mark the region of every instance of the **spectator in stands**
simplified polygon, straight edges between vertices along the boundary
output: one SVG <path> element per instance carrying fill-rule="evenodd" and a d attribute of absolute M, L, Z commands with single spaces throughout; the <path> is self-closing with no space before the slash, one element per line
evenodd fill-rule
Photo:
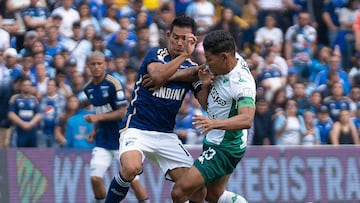
<path fill-rule="evenodd" d="M 283 33 L 280 28 L 276 27 L 276 18 L 274 15 L 270 14 L 265 17 L 265 26 L 258 29 L 255 35 L 255 43 L 263 50 L 267 47 L 266 44 L 268 43 L 272 43 L 272 45 L 277 52 L 278 53 L 280 53 L 282 49 L 283 43 Z"/>
<path fill-rule="evenodd" d="M 113 4 L 106 10 L 106 14 L 105 17 L 100 21 L 101 31 L 102 29 L 102 34 L 105 38 L 106 39 L 113 33 L 114 33 L 120 30 L 119 19 L 117 14 L 118 8 L 115 4 Z"/>
<path fill-rule="evenodd" d="M 329 108 L 330 116 L 331 117 L 333 121 L 338 121 L 340 112 L 342 110 L 346 110 L 350 111 L 351 99 L 343 94 L 344 92 L 342 84 L 339 82 L 337 82 L 333 84 L 331 88 L 331 95 L 325 98 L 324 97 L 323 104 L 325 105 Z"/>
<path fill-rule="evenodd" d="M 66 123 L 66 130 L 65 134 L 66 140 L 66 147 L 68 148 L 85 149 L 92 149 L 95 145 L 93 141 L 94 140 L 89 140 L 90 134 L 93 133 L 94 124 L 90 123 L 87 122 L 84 117 L 89 114 L 93 114 L 94 113 L 88 109 L 90 109 L 90 105 L 88 105 L 88 106 L 84 108 L 80 108 L 75 114 L 70 117 Z"/>
<path fill-rule="evenodd" d="M 80 20 L 80 17 L 78 11 L 73 8 L 74 4 L 74 1 L 72 0 L 62 0 L 61 2 L 61 6 L 56 8 L 52 11 L 52 15 L 58 15 L 62 17 L 62 20 L 61 25 L 59 29 L 60 35 L 66 37 L 72 37 L 73 33 L 72 31 L 72 27 L 73 23 Z"/>
<path fill-rule="evenodd" d="M 317 34 L 315 29 L 310 24 L 310 17 L 309 13 L 305 12 L 301 12 L 298 16 L 298 22 L 287 29 L 285 36 L 285 48 L 284 52 L 286 60 L 288 60 L 288 65 L 296 67 L 299 74 L 300 78 L 304 79 L 308 79 L 309 75 L 309 68 L 311 61 L 313 57 L 313 50 L 316 44 L 316 38 Z"/>
<path fill-rule="evenodd" d="M 149 45 L 152 47 L 158 47 L 159 45 L 159 30 L 157 24 L 154 22 L 150 23 L 150 24 L 147 22 L 149 13 L 145 11 L 141 11 L 136 15 L 135 28 L 135 29 L 137 37 L 137 41 L 139 41 L 139 39 L 146 40 L 148 40 Z M 143 38 L 141 37 L 142 33 L 142 32 L 139 31 L 147 32 L 147 37 Z"/>
<path fill-rule="evenodd" d="M 47 91 L 48 82 L 49 78 L 47 75 L 46 66 L 43 64 L 37 64 L 35 65 L 36 77 L 36 90 L 35 95 L 39 101 L 41 99 L 42 95 L 45 95 Z"/>
<path fill-rule="evenodd" d="M 359 137 L 355 126 L 351 119 L 350 111 L 345 109 L 344 109 L 339 112 L 339 120 L 334 123 L 333 128 L 330 134 L 331 142 L 332 145 L 347 144 L 352 144 L 359 145 L 360 143 Z"/>
<path fill-rule="evenodd" d="M 22 68 L 22 75 L 26 76 L 27 77 L 31 80 L 33 86 L 35 87 L 37 82 L 36 70 L 34 66 L 33 54 L 27 53 L 23 56 L 22 55 L 21 63 L 20 61 Z"/>
<path fill-rule="evenodd" d="M 126 83 L 125 68 L 126 70 L 127 60 L 122 56 L 118 56 L 114 58 L 114 65 L 112 70 L 109 66 L 108 69 L 109 74 L 110 74 L 121 82 L 121 84 L 125 84 Z"/>
<path fill-rule="evenodd" d="M 333 121 L 329 115 L 329 110 L 327 106 L 325 105 L 321 105 L 317 111 L 316 115 L 317 117 L 315 120 L 315 125 L 318 127 L 319 131 L 321 144 L 326 145 L 326 144 L 330 144 L 330 133 L 332 129 L 333 125 Z"/>
<path fill-rule="evenodd" d="M 49 79 L 47 85 L 46 94 L 42 95 L 40 102 L 40 112 L 42 115 L 42 119 L 40 123 L 40 129 L 38 135 L 37 141 L 38 143 L 38 147 L 58 147 L 58 143 L 55 138 L 55 128 L 56 124 L 59 120 L 60 116 L 64 109 L 66 104 L 65 103 L 66 101 L 62 94 L 58 94 L 58 88 L 55 79 Z"/>
<path fill-rule="evenodd" d="M 80 21 L 78 21 L 73 23 L 72 28 L 73 33 L 72 37 L 62 40 L 62 43 L 66 49 L 70 51 L 70 57 L 75 58 L 76 58 L 77 64 L 77 70 L 81 73 L 83 73 L 85 68 L 86 59 L 87 55 L 91 52 L 92 46 L 91 42 L 84 38 L 82 33 Z"/>
<path fill-rule="evenodd" d="M 0 42 L 0 49 L 4 50 L 5 49 L 10 47 L 10 35 L 5 29 L 1 28 L 0 29 L 0 37 L 2 40 Z M 0 25 L 2 24 L 0 19 Z M 0 17 L 1 19 L 1 14 Z"/>
<path fill-rule="evenodd" d="M 355 126 L 357 133 L 357 134 L 360 138 L 360 102 L 359 100 L 356 104 L 356 111 L 355 109 L 354 114 L 351 119 L 353 123 Z"/>
<path fill-rule="evenodd" d="M 304 121 L 303 117 L 298 115 L 297 112 L 297 105 L 295 100 L 289 99 L 288 99 L 285 104 L 285 108 L 283 113 L 276 117 L 274 121 L 274 128 L 276 136 L 276 144 L 279 145 L 300 145 L 302 136 L 306 133 L 306 130 Z"/>
<path fill-rule="evenodd" d="M 301 145 L 307 145 L 305 146 L 314 145 L 318 145 L 321 143 L 320 138 L 320 132 L 318 128 L 315 123 L 315 115 L 312 111 L 308 110 L 305 110 L 302 115 L 304 120 L 306 131 L 301 140 Z"/>
<path fill-rule="evenodd" d="M 36 31 L 32 30 L 31 31 L 27 31 L 25 34 L 24 40 L 23 47 L 19 52 L 19 56 L 24 56 L 26 54 L 32 54 L 32 45 L 37 39 L 38 41 L 38 35 Z"/>
<path fill-rule="evenodd" d="M 308 98 L 308 109 L 316 115 L 322 104 L 322 100 L 321 93 L 319 91 L 315 90 L 311 92 L 309 97 Z"/>
<path fill-rule="evenodd" d="M 209 29 L 214 30 L 222 29 L 230 32 L 231 36 L 232 35 L 236 42 L 237 47 L 240 48 L 241 46 L 242 40 L 242 35 L 240 26 L 234 21 L 234 13 L 232 9 L 230 8 L 223 8 L 221 12 L 221 18 L 217 22 L 212 28 Z"/>
<path fill-rule="evenodd" d="M 273 121 L 271 111 L 269 107 L 269 104 L 264 97 L 260 97 L 256 98 L 256 110 L 254 120 L 252 127 L 251 132 L 254 132 L 248 137 L 252 137 L 251 142 L 252 145 L 274 145 L 275 143 L 275 138 L 273 126 Z"/>
<path fill-rule="evenodd" d="M 330 59 L 331 50 L 329 47 L 325 46 L 318 46 L 316 51 L 315 52 L 314 57 L 311 62 L 311 64 L 309 68 L 309 81 L 312 83 L 314 83 L 318 73 L 322 71 L 327 69 L 327 64 L 329 57 Z"/>
<path fill-rule="evenodd" d="M 62 52 L 67 48 L 61 43 L 60 42 L 59 29 L 54 26 L 50 26 L 46 28 L 46 35 L 47 37 L 45 43 L 44 41 L 45 49 L 45 59 L 48 64 L 51 64 L 53 60 L 54 55 Z M 66 0 L 68 1 L 70 0 Z"/>
<path fill-rule="evenodd" d="M 66 73 L 65 69 L 57 69 L 56 72 L 55 79 L 58 85 L 58 90 L 59 94 L 63 95 L 66 99 L 67 98 L 72 95 L 73 95 L 72 88 L 66 82 Z"/>
<path fill-rule="evenodd" d="M 210 27 L 214 26 L 215 22 L 215 7 L 213 3 L 208 0 L 195 0 L 188 5 L 186 9 L 186 14 L 194 19 L 196 23 L 200 23 L 198 22 L 202 21 L 209 27 Z"/>
<path fill-rule="evenodd" d="M 11 76 L 11 69 L 8 69 L 4 64 L 4 50 L 0 48 L 0 107 L 1 105 L 0 112 L 0 148 L 4 148 L 7 147 L 9 138 L 10 136 L 10 123 L 7 117 L 7 113 L 8 109 L 9 101 L 10 98 L 13 93 L 13 89 L 12 87 L 13 83 L 13 79 Z"/>
<path fill-rule="evenodd" d="M 274 92 L 279 88 L 285 85 L 286 81 L 286 78 L 282 77 L 281 71 L 280 70 L 278 66 L 274 63 L 274 58 L 275 60 L 276 53 L 270 49 L 267 49 L 264 53 L 263 58 L 264 56 L 264 63 L 259 75 L 258 76 L 258 81 L 257 81 L 264 89 L 265 87 L 266 95 L 265 95 L 268 101 L 269 100 L 273 97 Z"/>
<path fill-rule="evenodd" d="M 22 72 L 22 66 L 17 62 L 18 56 L 16 49 L 12 48 L 8 48 L 4 51 L 4 55 L 3 53 L 5 59 L 4 64 L 7 69 L 10 70 L 10 74 L 13 82 L 14 81 L 16 80 L 21 76 Z"/>
<path fill-rule="evenodd" d="M 342 0 L 337 0 L 335 1 L 324 1 L 322 16 L 322 18 L 328 30 L 327 32 L 328 42 L 329 46 L 333 48 L 335 44 L 336 37 L 340 28 L 340 26 L 338 12 L 341 8 L 345 7 L 346 3 L 346 1 Z"/>
<path fill-rule="evenodd" d="M 142 0 L 129 0 L 128 3 L 121 8 L 121 12 L 122 16 L 126 16 L 129 18 L 131 26 L 134 26 L 136 21 L 136 15 L 142 11 L 148 12 L 147 19 L 147 25 L 150 25 L 153 21 L 151 13 L 148 10 L 144 5 L 144 1 Z"/>
<path fill-rule="evenodd" d="M 87 98 L 83 90 L 86 81 L 84 80 L 84 76 L 80 72 L 76 71 L 71 75 L 71 83 L 72 91 L 75 96 L 77 96 L 78 100 L 79 100 L 80 104 L 87 101 Z"/>
<path fill-rule="evenodd" d="M 39 103 L 35 96 L 31 95 L 31 89 L 32 85 L 30 79 L 25 77 L 21 78 L 21 82 L 20 93 L 12 96 L 9 102 L 9 106 L 8 117 L 12 124 L 15 129 L 13 133 L 13 138 L 16 144 L 12 147 L 37 147 L 37 143 L 36 134 L 38 125 L 41 119 L 41 115 L 39 111 Z"/>
<path fill-rule="evenodd" d="M 63 147 L 66 145 L 66 139 L 65 135 L 66 131 L 66 124 L 69 118 L 77 112 L 79 108 L 79 101 L 75 95 L 72 95 L 66 98 L 66 105 L 64 110 L 60 116 L 59 121 L 55 127 L 55 135 L 56 139 L 59 143 L 60 146 Z"/>
<path fill-rule="evenodd" d="M 354 41 L 355 43 L 353 29 L 352 29 L 356 16 L 357 10 L 359 6 L 359 0 L 348 0 L 344 8 L 339 9 L 338 14 L 340 26 L 337 37 L 336 38 L 335 45 L 339 45 L 342 55 L 342 67 L 346 70 L 344 71 L 349 71 L 351 67 L 351 61 L 354 51 Z"/>
<path fill-rule="evenodd" d="M 10 47 L 15 47 L 19 50 L 22 49 L 25 30 L 24 26 L 21 20 L 18 16 L 18 12 L 27 7 L 30 4 L 25 3 L 25 4 L 16 5 L 15 6 L 13 1 L 7 0 L 2 0 L 0 3 L 1 25 L 1 29 L 4 29 L 9 34 L 11 39 L 12 38 L 16 40 L 16 42 Z M 8 38 L 4 38 L 5 41 L 7 44 L 6 39 Z M 7 36 L 6 33 L 5 36 Z"/>
<path fill-rule="evenodd" d="M 91 15 L 90 7 L 88 3 L 85 1 L 84 1 L 79 4 L 78 8 L 80 19 L 81 29 L 84 31 L 87 26 L 93 26 L 93 27 L 97 33 L 101 32 L 101 30 L 99 22 L 95 17 Z"/>
<path fill-rule="evenodd" d="M 126 82 L 125 85 L 125 95 L 128 100 L 130 100 L 132 95 L 134 86 L 136 81 L 137 73 L 138 75 L 138 70 L 134 67 L 130 65 L 127 65 L 125 71 Z"/>
<path fill-rule="evenodd" d="M 40 3 L 39 5 L 39 0 L 30 0 L 30 6 L 21 11 L 21 13 L 24 23 L 26 27 L 26 30 L 34 30 L 39 27 L 42 26 L 46 26 L 50 21 L 49 16 L 50 18 L 50 13 L 47 7 L 42 7 Z"/>
<path fill-rule="evenodd" d="M 327 84 L 329 77 L 330 72 L 335 72 L 337 73 L 341 83 L 343 85 L 344 91 L 344 95 L 348 95 L 350 91 L 351 85 L 350 80 L 348 74 L 344 71 L 343 70 L 341 66 L 341 56 L 337 54 L 332 54 L 329 59 L 328 62 L 327 69 L 319 72 L 316 77 L 314 84 L 317 88 L 318 87 L 324 84 Z"/>
<path fill-rule="evenodd" d="M 162 47 L 166 47 L 167 42 L 166 37 L 166 32 L 170 29 L 170 25 L 173 20 L 175 17 L 175 12 L 171 7 L 169 3 L 164 3 L 160 8 L 158 12 L 158 17 L 154 19 L 156 24 L 157 24 L 159 32 L 159 46 Z"/>
<path fill-rule="evenodd" d="M 129 59 L 129 61 L 128 63 L 137 70 L 139 70 L 140 67 L 146 54 L 149 49 L 150 48 L 148 43 L 146 41 L 142 40 L 139 40 L 136 45 L 133 53 Z"/>
<path fill-rule="evenodd" d="M 85 39 L 91 42 L 92 42 L 96 34 L 97 35 L 99 33 L 101 33 L 101 31 L 99 32 L 96 31 L 94 26 L 92 25 L 88 25 L 82 29 L 83 31 L 84 37 L 83 35 L 84 39 Z"/>
<path fill-rule="evenodd" d="M 129 40 L 128 39 L 128 30 L 124 29 L 121 29 L 115 33 L 117 34 L 109 40 L 106 45 L 107 48 L 111 51 L 114 56 L 122 55 L 128 58 L 130 57 L 130 53 L 131 53 L 134 47 L 134 42 Z"/>
<path fill-rule="evenodd" d="M 275 118 L 283 113 L 285 106 L 285 104 L 288 98 L 286 96 L 286 89 L 284 87 L 277 89 L 274 93 L 272 98 L 271 99 L 270 104 L 270 108 L 272 113 L 271 114 L 273 115 L 273 119 L 275 119 Z"/>
<path fill-rule="evenodd" d="M 309 106 L 308 102 L 308 98 L 306 94 L 306 89 L 305 85 L 303 81 L 297 80 L 299 81 L 295 82 L 293 86 L 294 94 L 292 98 L 296 101 L 298 110 L 297 114 L 301 115 L 307 110 Z"/>

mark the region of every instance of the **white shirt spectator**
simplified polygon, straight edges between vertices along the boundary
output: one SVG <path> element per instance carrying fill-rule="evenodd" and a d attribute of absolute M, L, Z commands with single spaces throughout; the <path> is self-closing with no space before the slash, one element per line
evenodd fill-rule
<path fill-rule="evenodd" d="M 73 23 L 80 20 L 80 17 L 78 11 L 72 8 L 71 8 L 67 10 L 63 7 L 57 7 L 52 13 L 52 15 L 58 15 L 62 16 L 62 22 L 60 28 L 60 32 L 62 36 L 71 38 L 73 34 L 72 30 L 72 27 Z"/>
<path fill-rule="evenodd" d="M 262 44 L 267 41 L 272 41 L 273 44 L 277 46 L 281 45 L 283 42 L 283 33 L 280 28 L 275 27 L 271 29 L 270 29 L 266 27 L 262 27 L 256 32 L 255 39 L 255 43 L 258 44 Z"/>
<path fill-rule="evenodd" d="M 5 30 L 0 28 L 0 49 L 3 50 L 4 50 L 10 47 L 10 34 Z"/>
<path fill-rule="evenodd" d="M 283 7 L 283 3 L 282 0 L 259 0 L 258 3 L 259 7 L 264 10 L 278 10 L 282 8 Z"/>
<path fill-rule="evenodd" d="M 199 23 L 201 21 L 205 22 L 206 25 L 210 27 L 213 26 L 214 23 L 215 7 L 212 3 L 206 0 L 198 0 L 189 4 L 186 10 L 186 14 L 190 16 L 194 19 L 196 23 Z"/>

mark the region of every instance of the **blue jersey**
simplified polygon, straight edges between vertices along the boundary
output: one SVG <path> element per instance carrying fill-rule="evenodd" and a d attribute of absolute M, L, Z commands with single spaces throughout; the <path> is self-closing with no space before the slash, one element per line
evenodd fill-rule
<path fill-rule="evenodd" d="M 318 127 L 320 136 L 321 144 L 329 144 L 330 142 L 329 136 L 333 126 L 333 122 L 331 118 L 330 117 L 324 122 L 320 122 L 317 118 L 315 121 L 315 125 Z"/>
<path fill-rule="evenodd" d="M 120 82 L 115 78 L 107 73 L 104 80 L 100 84 L 96 85 L 91 82 L 85 85 L 84 91 L 87 97 L 93 106 L 94 110 L 96 114 L 104 114 L 118 109 L 119 107 L 127 105 L 127 101 L 125 96 L 124 89 Z M 111 150 L 118 149 L 119 145 L 118 138 L 119 140 L 119 132 L 121 120 L 119 117 L 119 120 L 113 121 L 106 121 L 98 122 L 97 126 L 97 130 L 96 134 L 95 139 L 96 146 Z"/>
<path fill-rule="evenodd" d="M 68 119 L 66 126 L 66 147 L 71 148 L 75 148 L 90 149 L 94 147 L 94 143 L 91 143 L 87 140 L 89 135 L 93 129 L 93 125 L 92 123 L 88 123 L 84 118 L 84 116 L 88 114 L 92 114 L 94 112 L 85 109 L 81 109 L 78 111 L 72 116 Z"/>
<path fill-rule="evenodd" d="M 138 77 L 132 94 L 132 98 L 128 110 L 127 115 L 124 121 L 124 127 L 129 128 L 135 128 L 144 130 L 164 132 L 173 132 L 175 123 L 175 119 L 178 111 L 186 94 L 189 90 L 193 90 L 197 91 L 201 88 L 200 83 L 196 82 L 193 83 L 189 82 L 169 82 L 156 91 L 152 92 L 147 88 L 142 85 L 143 76 L 148 73 L 147 68 L 148 64 L 155 62 L 159 62 L 164 64 L 170 62 L 172 59 L 167 49 L 161 48 L 151 48 L 145 57 L 138 73 Z M 179 70 L 188 68 L 197 65 L 188 59 L 177 69 Z"/>
<path fill-rule="evenodd" d="M 42 120 L 41 122 L 42 132 L 47 135 L 54 135 L 54 129 L 56 125 L 56 124 L 59 120 L 61 114 L 65 107 L 65 105 L 66 101 L 64 97 L 60 95 L 57 95 L 53 97 L 45 96 L 43 97 L 40 103 L 40 110 L 42 114 Z"/>
<path fill-rule="evenodd" d="M 35 96 L 32 96 L 24 98 L 21 94 L 16 94 L 11 97 L 11 98 L 9 102 L 9 112 L 13 112 L 22 120 L 28 122 L 32 120 L 37 113 L 39 113 L 39 105 L 38 101 Z M 25 131 L 19 127 L 16 127 L 17 134 L 18 136 L 18 141 L 22 137 L 25 139 L 35 139 L 36 133 L 37 128 L 35 126 L 33 129 Z"/>

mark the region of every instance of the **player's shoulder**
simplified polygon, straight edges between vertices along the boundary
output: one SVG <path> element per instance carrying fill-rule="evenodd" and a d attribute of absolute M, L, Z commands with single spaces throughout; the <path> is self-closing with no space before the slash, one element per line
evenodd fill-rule
<path fill-rule="evenodd" d="M 90 80 L 86 82 L 83 86 L 83 90 L 84 89 L 90 88 L 88 87 L 92 85 L 92 80 L 93 82 L 92 77 Z"/>
<path fill-rule="evenodd" d="M 116 78 L 113 76 L 109 74 L 107 74 L 105 78 L 105 81 L 111 85 L 115 87 L 116 91 L 117 90 L 123 89 L 121 82 Z"/>
<path fill-rule="evenodd" d="M 9 101 L 10 103 L 14 103 L 18 98 L 20 98 L 21 95 L 19 94 L 15 94 L 11 96 Z"/>

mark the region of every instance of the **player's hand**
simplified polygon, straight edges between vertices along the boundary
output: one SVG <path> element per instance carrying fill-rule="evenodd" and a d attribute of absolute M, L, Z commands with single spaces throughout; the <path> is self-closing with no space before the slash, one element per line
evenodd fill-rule
<path fill-rule="evenodd" d="M 85 120 L 89 123 L 95 123 L 99 121 L 98 117 L 96 116 L 98 115 L 93 114 L 89 114 L 84 116 Z"/>
<path fill-rule="evenodd" d="M 147 88 L 151 91 L 154 91 L 160 88 L 162 86 L 157 85 L 154 83 L 150 74 L 146 74 L 143 76 L 143 80 L 142 85 Z"/>
<path fill-rule="evenodd" d="M 202 134 L 203 134 L 215 128 L 215 120 L 211 120 L 205 117 L 206 116 L 198 115 L 194 115 L 193 118 L 194 122 L 192 124 L 196 126 L 196 129 L 201 129 L 200 132 Z"/>
<path fill-rule="evenodd" d="M 208 86 L 213 83 L 214 77 L 213 73 L 212 73 L 208 67 L 204 64 L 205 65 L 201 65 L 199 69 L 198 74 L 199 79 L 203 85 Z"/>
<path fill-rule="evenodd" d="M 89 141 L 87 142 L 93 143 L 94 142 L 94 138 L 96 134 L 93 130 L 88 136 L 87 140 Z"/>
<path fill-rule="evenodd" d="M 195 46 L 197 42 L 197 38 L 194 34 L 190 33 L 185 35 L 184 47 L 184 51 L 189 57 L 192 54 L 195 49 Z"/>

